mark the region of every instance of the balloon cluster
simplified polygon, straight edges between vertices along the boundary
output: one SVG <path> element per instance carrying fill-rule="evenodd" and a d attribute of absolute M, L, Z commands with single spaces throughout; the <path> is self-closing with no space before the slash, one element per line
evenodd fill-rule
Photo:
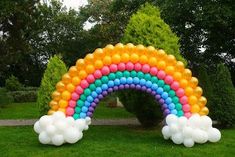
<path fill-rule="evenodd" d="M 40 118 L 34 125 L 34 131 L 39 134 L 39 139 L 40 143 L 45 144 L 50 144 L 58 146 L 62 145 L 64 143 L 75 143 L 83 137 L 83 130 L 87 130 L 88 126 L 91 122 L 91 120 L 88 116 L 86 119 L 81 119 L 75 120 L 71 117 L 65 117 L 65 113 L 58 111 L 50 115 L 45 115 Z"/>
<path fill-rule="evenodd" d="M 201 143 L 199 144 L 205 143 L 208 141 L 213 142 L 217 142 L 221 139 L 221 134 L 219 130 L 215 128 L 212 127 L 212 120 L 207 116 L 201 116 L 197 114 L 193 114 L 188 120 L 186 117 L 178 117 L 172 114 L 171 114 L 166 117 L 166 124 L 162 129 L 162 133 L 164 137 L 164 139 L 169 139 L 169 138 L 176 144 L 183 144 L 187 147 L 193 147 L 195 143 Z"/>

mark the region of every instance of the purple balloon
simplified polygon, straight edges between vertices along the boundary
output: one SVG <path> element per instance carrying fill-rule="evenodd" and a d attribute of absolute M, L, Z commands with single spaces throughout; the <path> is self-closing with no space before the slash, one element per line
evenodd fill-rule
<path fill-rule="evenodd" d="M 139 90 L 141 89 L 141 86 L 140 85 L 136 85 L 136 89 Z"/>
<path fill-rule="evenodd" d="M 113 90 L 114 89 L 110 88 L 108 90 L 109 93 L 113 92 Z"/>
<path fill-rule="evenodd" d="M 101 99 L 103 98 L 103 95 L 101 94 L 99 94 L 98 98 Z"/>
<path fill-rule="evenodd" d="M 94 111 L 94 108 L 93 107 L 89 107 L 89 111 L 92 112 Z"/>
<path fill-rule="evenodd" d="M 163 109 L 168 109 L 168 105 L 164 103 L 165 104 L 162 104 Z"/>
<path fill-rule="evenodd" d="M 134 89 L 132 88 L 135 88 L 135 86 L 136 85 L 132 84 L 131 83 L 130 88 Z"/>
<path fill-rule="evenodd" d="M 119 88 L 120 90 L 124 89 L 124 85 L 120 85 Z"/>
<path fill-rule="evenodd" d="M 149 87 L 147 90 L 147 93 L 151 93 L 152 91 Z"/>
<path fill-rule="evenodd" d="M 97 103 L 93 102 L 91 103 L 91 107 L 95 108 L 97 105 Z M 96 97 L 96 99 L 97 99 L 97 98 Z"/>
<path fill-rule="evenodd" d="M 108 95 L 108 92 L 107 91 L 103 91 L 102 94 L 104 96 Z"/>
<path fill-rule="evenodd" d="M 87 116 L 92 117 L 93 115 L 93 113 L 91 112 L 87 112 Z"/>
<path fill-rule="evenodd" d="M 170 110 L 169 109 L 165 109 L 163 114 L 165 115 L 163 116 L 168 116 L 166 115 L 170 114 Z"/>
<path fill-rule="evenodd" d="M 118 86 L 114 86 L 113 89 L 115 91 L 119 90 L 118 89 Z"/>
<path fill-rule="evenodd" d="M 97 98 L 95 98 L 94 101 L 95 103 L 99 103 L 99 99 Z"/>
<path fill-rule="evenodd" d="M 147 88 L 144 86 L 142 86 L 141 89 L 142 91 L 146 91 Z"/>
<path fill-rule="evenodd" d="M 128 89 L 130 86 L 127 84 L 125 84 L 125 89 Z"/>
<path fill-rule="evenodd" d="M 161 99 L 161 97 L 158 93 L 155 97 L 157 100 Z M 155 91 L 155 93 L 156 93 L 156 92 Z"/>
<path fill-rule="evenodd" d="M 164 102 L 164 99 L 160 99 L 159 102 L 161 104 L 165 103 Z"/>
<path fill-rule="evenodd" d="M 156 92 L 155 91 L 151 91 L 151 93 L 154 97 L 156 94 Z"/>

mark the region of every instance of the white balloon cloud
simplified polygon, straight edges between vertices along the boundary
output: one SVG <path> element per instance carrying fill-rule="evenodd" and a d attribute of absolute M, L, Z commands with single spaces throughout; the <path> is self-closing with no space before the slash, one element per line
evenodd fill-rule
<path fill-rule="evenodd" d="M 57 112 L 56 112 L 52 115 L 45 115 L 40 118 L 34 125 L 34 131 L 39 134 L 39 139 L 40 143 L 45 144 L 50 144 L 54 145 L 59 146 L 65 143 L 75 143 L 80 140 L 83 136 L 83 130 L 87 130 L 88 129 L 90 124 L 91 124 L 91 119 L 88 117 L 84 119 L 81 119 L 75 120 L 71 117 L 65 117 L 65 113 L 59 111 Z"/>
<path fill-rule="evenodd" d="M 200 116 L 199 114 L 195 114 L 193 115 L 188 119 L 185 117 L 178 117 L 173 114 L 171 114 L 166 117 L 166 125 L 162 128 L 162 132 L 164 139 L 170 139 L 176 144 L 184 144 L 184 146 L 189 147 L 193 147 L 195 143 L 201 143 L 199 144 L 205 143 L 208 141 L 213 142 L 217 142 L 221 139 L 221 134 L 219 130 L 215 128 L 212 127 L 212 120 L 207 116 Z"/>

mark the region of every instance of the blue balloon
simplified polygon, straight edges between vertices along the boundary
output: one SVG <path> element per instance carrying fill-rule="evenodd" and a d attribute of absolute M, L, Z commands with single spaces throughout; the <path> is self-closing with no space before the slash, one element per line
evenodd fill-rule
<path fill-rule="evenodd" d="M 138 77 L 134 77 L 133 80 L 134 85 L 135 84 L 139 84 L 140 81 Z"/>
<path fill-rule="evenodd" d="M 120 80 L 119 79 L 115 79 L 114 82 L 115 85 L 120 85 Z"/>
<path fill-rule="evenodd" d="M 90 102 L 89 102 L 86 100 L 84 104 L 85 104 L 85 106 L 89 107 L 90 106 Z"/>
<path fill-rule="evenodd" d="M 160 87 L 157 89 L 157 93 L 161 95 L 163 92 L 164 91 L 162 87 Z"/>
<path fill-rule="evenodd" d="M 114 85 L 114 81 L 109 81 L 108 83 L 108 87 L 113 87 Z"/>
<path fill-rule="evenodd" d="M 88 107 L 84 106 L 82 108 L 82 112 L 87 112 L 88 111 Z"/>
<path fill-rule="evenodd" d="M 101 87 L 102 90 L 104 91 L 108 89 L 108 85 L 107 84 L 103 84 Z"/>
<path fill-rule="evenodd" d="M 95 98 L 99 95 L 97 94 L 94 90 L 91 94 L 92 97 Z"/>
<path fill-rule="evenodd" d="M 93 103 L 93 99 L 94 100 L 92 96 L 88 96 L 87 99 L 87 101 L 91 103 L 92 101 Z"/>
<path fill-rule="evenodd" d="M 97 87 L 96 90 L 97 95 L 98 94 L 102 93 L 102 91 L 101 87 Z"/>
<path fill-rule="evenodd" d="M 86 118 L 86 113 L 82 112 L 80 114 L 80 118 Z"/>
<path fill-rule="evenodd" d="M 178 115 L 176 114 L 178 113 L 176 109 L 174 109 L 170 111 L 171 113 L 172 114 Z"/>
<path fill-rule="evenodd" d="M 128 85 L 129 84 L 132 84 L 133 83 L 133 79 L 130 77 L 128 77 L 126 81 Z"/>
<path fill-rule="evenodd" d="M 156 83 L 152 84 L 152 88 L 151 86 L 152 90 L 156 91 L 158 89 L 158 85 Z"/>
<path fill-rule="evenodd" d="M 140 85 L 142 85 L 142 86 L 146 84 L 146 80 L 145 79 L 141 79 L 140 81 Z"/>
<path fill-rule="evenodd" d="M 122 84 L 126 84 L 126 78 L 124 77 L 123 76 L 120 80 L 121 85 Z"/>
<path fill-rule="evenodd" d="M 170 110 L 176 109 L 175 108 L 175 104 L 174 103 L 170 103 L 168 106 Z"/>
<path fill-rule="evenodd" d="M 172 100 L 169 96 L 166 100 L 165 98 L 165 103 L 169 104 L 172 103 Z"/>
<path fill-rule="evenodd" d="M 152 85 L 152 82 L 151 81 L 147 81 L 146 84 L 146 85 L 149 89 Z"/>
<path fill-rule="evenodd" d="M 163 99 L 167 99 L 168 97 L 168 93 L 167 92 L 163 92 L 161 96 L 162 96 Z"/>

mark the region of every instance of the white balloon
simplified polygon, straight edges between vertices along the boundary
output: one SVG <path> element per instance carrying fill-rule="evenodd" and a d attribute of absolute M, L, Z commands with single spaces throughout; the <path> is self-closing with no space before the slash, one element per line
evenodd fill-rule
<path fill-rule="evenodd" d="M 211 127 L 212 129 L 212 121 L 210 117 L 206 116 L 201 116 L 201 124 L 200 122 L 201 129 L 206 130 L 210 129 Z"/>
<path fill-rule="evenodd" d="M 215 128 L 210 128 L 212 129 L 209 129 L 207 133 L 208 133 L 208 140 L 211 142 L 218 142 L 221 138 L 221 134 L 219 130 Z"/>
<path fill-rule="evenodd" d="M 53 136 L 52 139 L 52 144 L 57 145 L 55 146 L 59 146 L 63 144 L 64 143 L 64 139 L 63 135 L 57 134 Z"/>
<path fill-rule="evenodd" d="M 37 121 L 34 125 L 34 131 L 39 134 L 40 134 L 41 130 L 42 131 L 39 124 L 39 121 Z"/>
<path fill-rule="evenodd" d="M 171 134 L 169 126 L 164 126 L 162 129 L 162 133 L 165 139 L 169 139 L 171 136 Z"/>
<path fill-rule="evenodd" d="M 200 120 L 201 120 L 199 115 L 197 114 L 195 114 L 191 116 L 188 121 L 189 126 L 193 128 L 198 128 L 200 125 Z"/>
<path fill-rule="evenodd" d="M 39 141 L 43 144 L 49 144 L 51 141 L 50 137 L 49 137 L 45 131 L 44 131 L 40 133 L 39 136 Z"/>
<path fill-rule="evenodd" d="M 51 116 L 46 115 L 42 116 L 39 120 L 39 123 L 41 128 L 46 128 L 46 126 L 52 124 L 53 120 L 52 120 Z"/>
<path fill-rule="evenodd" d="M 65 114 L 63 112 L 59 111 L 55 112 L 54 112 L 52 116 L 54 120 L 58 120 L 66 118 Z"/>
<path fill-rule="evenodd" d="M 74 126 L 75 125 L 75 121 L 73 117 L 66 117 L 66 123 L 70 126 Z"/>
<path fill-rule="evenodd" d="M 184 139 L 184 143 L 183 141 L 185 147 L 193 147 L 194 146 L 194 142 L 193 139 L 189 138 Z"/>
<path fill-rule="evenodd" d="M 184 137 L 187 138 L 191 138 L 192 136 L 193 129 L 191 127 L 187 126 L 185 127 L 184 127 L 182 132 Z"/>
<path fill-rule="evenodd" d="M 193 137 L 192 135 L 194 141 L 197 143 L 203 143 L 205 141 L 204 137 L 205 139 L 204 132 L 199 129 L 195 129 L 194 131 L 193 129 L 193 135 L 192 133 Z"/>
<path fill-rule="evenodd" d="M 65 141 L 72 144 L 72 143 L 76 143 L 79 139 L 81 135 L 81 132 L 80 132 L 76 129 L 74 127 L 70 127 L 65 131 L 64 135 Z"/>
<path fill-rule="evenodd" d="M 54 135 L 56 132 L 56 127 L 53 125 L 48 125 L 46 128 L 46 133 L 50 136 Z"/>
<path fill-rule="evenodd" d="M 187 124 L 188 122 L 188 119 L 185 117 L 180 117 L 178 120 L 179 125 L 182 130 Z"/>
<path fill-rule="evenodd" d="M 61 120 L 55 122 L 55 126 L 58 130 L 58 132 L 63 132 L 67 129 L 68 125 L 67 125 L 66 121 L 61 119 Z"/>
<path fill-rule="evenodd" d="M 91 118 L 90 117 L 86 117 L 85 120 L 86 120 L 86 124 L 89 125 L 91 124 Z"/>
<path fill-rule="evenodd" d="M 87 125 L 85 125 L 84 130 L 88 130 L 89 128 L 89 126 Z"/>
<path fill-rule="evenodd" d="M 166 118 L 166 123 L 169 125 L 173 124 L 177 124 L 178 122 L 178 117 L 177 116 L 173 114 L 169 114 Z"/>
<path fill-rule="evenodd" d="M 75 122 L 75 127 L 81 131 L 83 131 L 86 125 L 86 123 L 84 119 L 77 119 Z"/>
<path fill-rule="evenodd" d="M 173 134 L 179 131 L 179 129 L 178 125 L 173 123 L 174 124 L 172 124 L 169 126 L 171 134 L 172 133 Z"/>
<path fill-rule="evenodd" d="M 172 137 L 172 141 L 176 144 L 182 144 L 184 140 L 182 133 L 178 132 L 180 133 L 173 134 Z"/>

